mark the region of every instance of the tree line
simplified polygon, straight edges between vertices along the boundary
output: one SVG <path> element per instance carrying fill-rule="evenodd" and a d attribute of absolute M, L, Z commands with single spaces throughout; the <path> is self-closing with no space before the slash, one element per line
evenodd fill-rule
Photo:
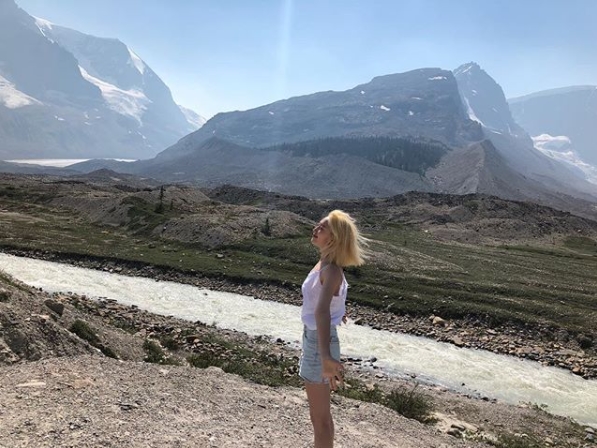
<path fill-rule="evenodd" d="M 436 166 L 443 155 L 450 149 L 440 142 L 404 137 L 397 138 L 377 136 L 379 137 L 330 137 L 294 143 L 285 143 L 264 148 L 268 150 L 286 152 L 296 156 L 320 157 L 337 154 L 344 154 L 361 157 L 375 163 L 394 168 L 423 175 L 428 168 Z"/>

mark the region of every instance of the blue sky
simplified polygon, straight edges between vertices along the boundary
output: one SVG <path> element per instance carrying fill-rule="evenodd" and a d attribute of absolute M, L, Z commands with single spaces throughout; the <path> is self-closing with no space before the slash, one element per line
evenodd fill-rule
<path fill-rule="evenodd" d="M 586 84 L 597 85 L 597 0 L 229 0 L 15 0 L 30 14 L 93 35 L 117 38 L 129 45 L 171 88 L 175 100 L 208 118 L 219 112 L 247 109 L 288 97 L 326 90 L 345 90 L 379 75 L 402 72 L 423 67 L 455 68 L 464 62 L 477 61 L 503 88 L 508 98 L 550 88 Z"/>

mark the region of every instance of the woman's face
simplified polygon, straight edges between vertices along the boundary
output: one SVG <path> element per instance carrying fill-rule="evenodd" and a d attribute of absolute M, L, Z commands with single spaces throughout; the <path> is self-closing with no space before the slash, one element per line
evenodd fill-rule
<path fill-rule="evenodd" d="M 325 248 L 332 238 L 332 236 L 329 226 L 328 218 L 326 217 L 319 222 L 314 228 L 312 234 L 311 243 L 320 249 Z"/>

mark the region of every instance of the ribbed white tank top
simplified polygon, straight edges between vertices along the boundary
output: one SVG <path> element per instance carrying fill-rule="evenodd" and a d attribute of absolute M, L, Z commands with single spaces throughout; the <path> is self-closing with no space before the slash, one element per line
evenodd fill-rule
<path fill-rule="evenodd" d="M 313 270 L 307 276 L 302 285 L 302 294 L 303 300 L 301 312 L 302 321 L 307 328 L 311 330 L 316 330 L 315 310 L 321 293 L 322 287 L 320 280 L 320 275 L 321 270 Z M 343 274 L 343 280 L 340 289 L 339 294 L 333 297 L 330 305 L 331 325 L 340 325 L 346 309 L 346 301 L 348 284 Z"/>

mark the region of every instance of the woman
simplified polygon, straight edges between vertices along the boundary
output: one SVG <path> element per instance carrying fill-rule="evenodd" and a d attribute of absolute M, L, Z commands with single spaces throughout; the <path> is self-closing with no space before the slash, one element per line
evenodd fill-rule
<path fill-rule="evenodd" d="M 335 390 L 342 381 L 343 367 L 340 361 L 340 350 L 336 327 L 343 321 L 348 284 L 343 273 L 343 267 L 361 265 L 364 261 L 364 248 L 367 240 L 360 235 L 353 219 L 346 213 L 339 210 L 334 210 L 319 222 L 313 230 L 311 241 L 320 251 L 320 260 L 310 272 L 302 285 L 303 304 L 302 309 L 302 320 L 304 325 L 302 354 L 300 364 L 300 376 L 304 379 L 310 410 L 310 415 L 314 430 L 315 448 L 324 448 L 333 447 L 334 427 L 330 409 L 330 391 Z"/>

